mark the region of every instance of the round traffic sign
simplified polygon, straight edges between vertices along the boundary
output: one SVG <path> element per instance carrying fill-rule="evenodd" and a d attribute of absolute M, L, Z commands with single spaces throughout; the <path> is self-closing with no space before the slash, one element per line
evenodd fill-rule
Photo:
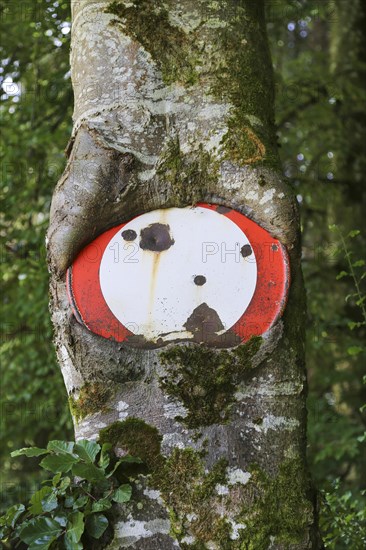
<path fill-rule="evenodd" d="M 67 274 L 68 295 L 76 318 L 91 331 L 104 337 L 142 347 L 154 347 L 181 341 L 193 341 L 219 347 L 231 347 L 267 331 L 281 313 L 285 303 L 289 281 L 288 257 L 285 248 L 265 230 L 239 212 L 217 205 L 199 204 L 195 207 L 162 209 L 149 212 L 105 232 L 80 252 Z"/>

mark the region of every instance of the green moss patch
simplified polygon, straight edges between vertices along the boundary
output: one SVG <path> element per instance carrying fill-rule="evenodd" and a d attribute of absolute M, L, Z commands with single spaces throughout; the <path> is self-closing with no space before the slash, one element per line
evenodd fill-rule
<path fill-rule="evenodd" d="M 71 394 L 69 397 L 69 405 L 72 416 L 78 421 L 90 414 L 93 414 L 99 412 L 106 412 L 109 410 L 107 404 L 114 395 L 114 391 L 105 385 L 98 382 L 94 382 L 90 383 L 87 383 L 80 389 L 78 398 L 76 400 Z"/>
<path fill-rule="evenodd" d="M 160 354 L 162 364 L 166 366 L 167 374 L 160 381 L 162 389 L 171 397 L 182 403 L 188 412 L 186 417 L 177 417 L 178 420 L 190 428 L 196 428 L 217 423 L 224 423 L 229 419 L 230 409 L 235 400 L 234 395 L 239 383 L 252 368 L 252 358 L 258 352 L 262 338 L 254 337 L 249 341 L 231 351 L 226 350 L 218 351 L 202 346 L 175 346 Z"/>
<path fill-rule="evenodd" d="M 109 426 L 100 430 L 99 438 L 101 443 L 110 443 L 115 447 L 119 446 L 123 448 L 131 455 L 139 458 L 152 470 L 156 469 L 162 461 L 162 457 L 160 452 L 162 437 L 157 429 L 138 418 L 131 417 L 123 421 L 116 421 Z"/>
<path fill-rule="evenodd" d="M 160 69 L 165 83 L 169 84 L 179 81 L 187 85 L 194 84 L 197 80 L 197 73 L 195 67 L 198 62 L 198 50 L 193 39 L 181 29 L 171 23 L 167 9 L 159 1 L 143 0 L 137 0 L 128 6 L 121 2 L 111 2 L 106 11 L 115 15 L 120 19 L 124 30 L 130 37 L 138 41 L 151 56 Z"/>
<path fill-rule="evenodd" d="M 313 520 L 312 513 L 313 505 L 311 501 L 311 486 L 306 467 L 298 458 L 286 461 L 282 464 L 276 477 L 271 478 L 255 466 L 252 470 L 252 477 L 245 488 L 247 494 L 246 503 L 242 510 L 239 520 L 246 525 L 246 529 L 240 531 L 240 546 L 232 548 L 244 548 L 248 550 L 267 550 L 271 541 L 271 537 L 275 537 L 277 543 L 294 544 L 301 542 Z"/>
<path fill-rule="evenodd" d="M 175 138 L 169 142 L 161 161 L 158 166 L 157 173 L 161 180 L 171 192 L 173 201 L 176 206 L 187 206 L 187 204 L 195 204 L 203 199 L 208 191 L 215 189 L 218 179 L 218 163 L 211 156 L 208 152 L 203 149 L 202 145 L 196 150 L 187 154 L 183 154 L 180 148 L 179 138 Z"/>
<path fill-rule="evenodd" d="M 179 541 L 186 533 L 186 529 L 189 523 L 189 530 L 200 542 L 207 542 L 211 540 L 217 540 L 218 524 L 222 530 L 221 519 L 217 509 L 220 499 L 216 492 L 216 485 L 226 483 L 226 460 L 219 460 L 208 473 L 205 472 L 203 460 L 199 453 L 190 448 L 182 449 L 176 448 L 170 457 L 166 459 L 162 468 L 153 477 L 153 484 L 158 487 L 170 511 L 170 517 L 172 525 L 172 533 Z"/>
<path fill-rule="evenodd" d="M 161 454 L 162 436 L 156 428 L 137 418 L 129 418 L 122 422 L 117 422 L 100 431 L 100 442 L 124 448 L 128 453 L 142 459 L 148 468 L 147 480 L 150 487 L 159 490 L 166 505 L 171 523 L 171 536 L 181 542 L 182 549 L 205 550 L 209 542 L 214 543 L 224 550 L 267 550 L 274 536 L 276 544 L 286 545 L 300 544 L 313 520 L 312 515 L 311 488 L 305 465 L 302 461 L 295 459 L 288 460 L 282 464 L 276 476 L 271 477 L 255 465 L 250 468 L 251 477 L 245 485 L 237 484 L 233 487 L 227 485 L 227 461 L 223 459 L 217 461 L 208 472 L 205 466 L 204 451 L 197 451 L 192 448 L 174 448 L 172 454 L 167 458 Z M 234 523 L 246 526 L 239 530 L 235 540 L 232 539 L 232 525 L 230 518 Z M 196 537 L 192 545 L 181 541 L 187 535 Z M 228 489 L 221 495 L 217 490 L 220 485 Z"/>

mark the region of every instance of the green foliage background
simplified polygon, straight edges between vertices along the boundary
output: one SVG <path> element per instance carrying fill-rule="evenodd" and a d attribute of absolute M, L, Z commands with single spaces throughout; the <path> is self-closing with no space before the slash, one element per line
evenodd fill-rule
<path fill-rule="evenodd" d="M 363 515 L 366 463 L 364 406 L 366 402 L 365 369 L 365 283 L 362 253 L 365 249 L 365 220 L 366 128 L 365 84 L 366 76 L 366 8 L 363 0 L 267 0 L 267 20 L 276 78 L 278 138 L 285 175 L 293 186 L 301 206 L 303 229 L 303 262 L 308 298 L 307 360 L 309 383 L 308 415 L 309 431 L 309 461 L 315 481 L 321 490 L 321 522 L 327 548 L 363 548 L 366 535 Z M 48 309 L 47 271 L 45 259 L 44 240 L 52 192 L 65 164 L 63 151 L 71 133 L 72 93 L 69 73 L 70 21 L 69 2 L 41 0 L 18 2 L 0 0 L 2 41 L 0 76 L 3 88 L 1 112 L 3 131 L 1 154 L 2 187 L 1 244 L 1 268 L 3 284 L 1 338 L 0 450 L 2 467 L 0 503 L 3 510 L 15 502 L 26 500 L 39 482 L 38 461 L 20 456 L 10 461 L 10 452 L 26 445 L 45 447 L 49 439 L 72 439 L 72 427 L 64 385 L 55 359 Z"/>

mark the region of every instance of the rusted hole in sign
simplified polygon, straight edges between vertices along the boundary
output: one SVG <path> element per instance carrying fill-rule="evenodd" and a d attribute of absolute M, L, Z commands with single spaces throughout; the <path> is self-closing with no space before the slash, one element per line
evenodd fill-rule
<path fill-rule="evenodd" d="M 124 240 L 130 242 L 135 240 L 137 236 L 137 233 L 133 230 L 126 230 L 121 233 Z"/>
<path fill-rule="evenodd" d="M 250 245 L 246 244 L 247 245 L 242 246 L 241 250 L 241 254 L 243 258 L 250 256 L 252 253 L 252 249 Z"/>
<path fill-rule="evenodd" d="M 205 276 L 201 275 L 196 275 L 194 278 L 194 283 L 198 286 L 203 286 L 206 282 L 207 280 Z"/>
<path fill-rule="evenodd" d="M 174 239 L 171 238 L 169 225 L 158 223 L 153 223 L 147 227 L 142 229 L 140 234 L 141 238 L 140 243 L 140 248 L 143 250 L 148 250 L 156 252 L 159 252 L 167 250 L 174 244 Z"/>
<path fill-rule="evenodd" d="M 194 334 L 199 331 L 201 331 L 205 334 L 216 333 L 224 329 L 224 327 L 218 314 L 214 309 L 209 307 L 205 302 L 196 307 L 184 325 L 186 329 Z"/>

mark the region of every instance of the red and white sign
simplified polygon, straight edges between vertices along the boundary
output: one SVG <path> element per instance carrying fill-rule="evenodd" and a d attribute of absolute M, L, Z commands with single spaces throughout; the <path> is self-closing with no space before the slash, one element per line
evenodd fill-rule
<path fill-rule="evenodd" d="M 289 283 L 288 257 L 285 248 L 265 230 L 239 212 L 218 205 L 200 204 L 194 207 L 163 209 L 149 212 L 105 232 L 80 252 L 67 274 L 68 295 L 76 318 L 91 331 L 101 336 L 140 347 L 155 347 L 178 341 L 192 341 L 218 347 L 231 347 L 267 331 L 281 314 L 285 305 Z"/>

